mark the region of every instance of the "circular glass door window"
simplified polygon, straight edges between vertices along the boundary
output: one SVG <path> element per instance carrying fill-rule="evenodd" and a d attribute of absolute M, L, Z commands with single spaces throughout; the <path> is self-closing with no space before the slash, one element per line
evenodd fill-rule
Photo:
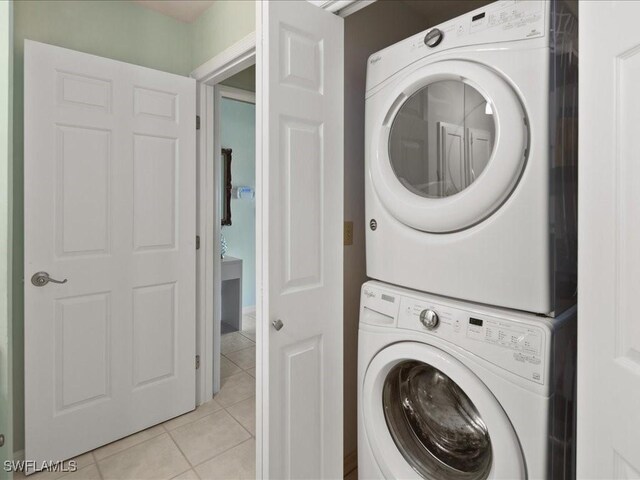
<path fill-rule="evenodd" d="M 388 146 L 391 165 L 396 176 L 405 187 L 416 195 L 429 198 L 440 198 L 455 195 L 470 186 L 483 171 L 490 160 L 494 147 L 496 127 L 492 104 L 475 88 L 460 80 L 440 80 L 420 89 L 405 101 L 395 117 L 391 127 Z"/>
<path fill-rule="evenodd" d="M 440 370 L 425 363 L 414 361 L 404 361 L 395 366 L 386 377 L 383 390 L 383 409 L 387 425 L 393 439 L 404 458 L 423 479 L 444 478 L 455 480 L 485 480 L 489 474 L 492 463 L 492 446 L 487 428 L 473 403 L 457 384 Z"/>

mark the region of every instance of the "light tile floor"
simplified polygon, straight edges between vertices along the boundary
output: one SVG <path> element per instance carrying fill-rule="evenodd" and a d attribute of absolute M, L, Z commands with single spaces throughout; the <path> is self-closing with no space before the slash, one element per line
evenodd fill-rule
<path fill-rule="evenodd" d="M 244 330 L 223 335 L 221 341 L 221 390 L 213 399 L 190 412 L 77 457 L 78 470 L 72 473 L 54 472 L 43 472 L 28 476 L 29 480 L 170 480 L 199 480 L 255 479 L 255 314 L 244 315 L 243 322 Z M 23 473 L 15 473 L 14 480 L 25 480 Z"/>

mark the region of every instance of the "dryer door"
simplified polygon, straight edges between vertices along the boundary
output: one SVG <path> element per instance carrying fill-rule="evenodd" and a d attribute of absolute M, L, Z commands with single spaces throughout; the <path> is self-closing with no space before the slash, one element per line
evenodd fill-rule
<path fill-rule="evenodd" d="M 416 474 L 425 479 L 444 478 L 455 480 L 482 480 L 490 478 L 526 479 L 524 459 L 514 430 L 499 402 L 478 377 L 454 357 L 434 347 L 422 343 L 404 342 L 387 347 L 375 356 L 365 374 L 362 399 L 363 416 L 367 437 L 379 466 L 386 478 L 416 478 Z"/>
<path fill-rule="evenodd" d="M 395 217 L 410 227 L 426 232 L 443 233 L 461 230 L 477 224 L 489 216 L 504 203 L 515 187 L 524 168 L 528 147 L 527 121 L 520 99 L 506 79 L 487 67 L 470 61 L 449 60 L 432 63 L 418 68 L 396 87 L 373 124 L 370 165 L 374 187 L 384 205 Z"/>

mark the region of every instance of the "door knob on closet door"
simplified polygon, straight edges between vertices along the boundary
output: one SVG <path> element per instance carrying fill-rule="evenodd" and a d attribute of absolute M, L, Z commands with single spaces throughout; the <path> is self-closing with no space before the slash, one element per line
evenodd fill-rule
<path fill-rule="evenodd" d="M 273 320 L 272 324 L 276 331 L 280 331 L 283 327 L 284 326 L 283 322 L 279 319 L 278 319 L 274 321 Z"/>
<path fill-rule="evenodd" d="M 41 287 L 47 285 L 48 283 L 52 283 L 63 284 L 67 282 L 67 279 L 62 280 L 58 280 L 51 278 L 49 274 L 41 271 L 34 274 L 31 278 L 31 283 L 37 287 Z"/>

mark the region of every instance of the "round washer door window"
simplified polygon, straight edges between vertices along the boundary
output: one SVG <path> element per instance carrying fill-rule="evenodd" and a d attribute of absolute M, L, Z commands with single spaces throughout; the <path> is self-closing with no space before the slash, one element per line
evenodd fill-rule
<path fill-rule="evenodd" d="M 381 100 L 371 121 L 369 167 L 374 190 L 387 210 L 402 223 L 417 230 L 432 233 L 451 233 L 473 227 L 497 211 L 515 189 L 525 167 L 529 145 L 528 121 L 520 98 L 507 79 L 487 66 L 464 60 L 446 60 L 416 66 Z"/>
<path fill-rule="evenodd" d="M 404 361 L 392 368 L 385 380 L 382 399 L 386 423 L 395 443 L 405 459 L 422 478 L 447 478 L 453 480 L 485 480 L 489 474 L 492 463 L 492 445 L 487 427 L 473 403 L 460 387 L 444 373 L 431 365 L 415 361 Z"/>
<path fill-rule="evenodd" d="M 363 380 L 360 402 L 365 435 L 372 454 L 384 478 L 445 478 L 455 480 L 481 480 L 495 478 L 526 479 L 525 464 L 518 437 L 497 396 L 506 392 L 492 392 L 476 374 L 456 357 L 432 345 L 413 341 L 393 343 L 374 355 L 368 365 Z"/>
<path fill-rule="evenodd" d="M 400 108 L 393 121 L 389 136 L 389 158 L 396 177 L 408 190 L 422 197 L 433 198 L 448 197 L 459 193 L 469 187 L 485 169 L 493 152 L 496 131 L 496 127 L 491 103 L 474 87 L 460 80 L 441 80 L 430 84 L 415 92 Z"/>

